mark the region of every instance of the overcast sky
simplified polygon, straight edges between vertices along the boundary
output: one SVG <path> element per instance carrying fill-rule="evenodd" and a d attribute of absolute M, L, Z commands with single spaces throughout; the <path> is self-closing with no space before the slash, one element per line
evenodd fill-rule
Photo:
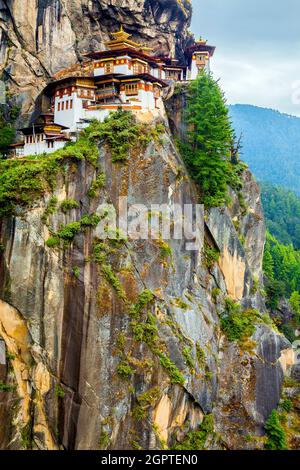
<path fill-rule="evenodd" d="M 200 35 L 217 48 L 212 63 L 212 69 L 216 78 L 221 78 L 221 85 L 225 92 L 229 103 L 245 103 L 272 108 L 295 115 L 300 115 L 300 0 L 253 0 L 249 2 L 244 0 L 192 0 L 194 11 L 192 29 L 196 36 Z"/>

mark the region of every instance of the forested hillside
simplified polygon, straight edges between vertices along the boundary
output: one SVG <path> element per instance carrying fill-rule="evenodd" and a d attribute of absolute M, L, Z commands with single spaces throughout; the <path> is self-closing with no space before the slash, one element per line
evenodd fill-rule
<path fill-rule="evenodd" d="M 243 133 L 243 144 L 242 157 L 248 164 L 258 180 L 278 184 L 294 191 L 300 195 L 299 177 L 300 171 L 300 118 L 283 114 L 277 111 L 248 105 L 235 105 L 230 107 L 230 113 L 237 135 Z"/>
<path fill-rule="evenodd" d="M 291 342 L 295 340 L 295 328 L 300 325 L 300 253 L 299 249 L 300 245 L 300 200 L 294 193 L 268 183 L 262 183 L 261 187 L 262 199 L 268 232 L 264 256 L 264 270 L 266 281 L 267 305 L 273 311 L 275 316 L 279 312 L 284 315 L 279 322 L 279 326 Z M 285 298 L 289 300 L 290 306 L 287 305 Z"/>
<path fill-rule="evenodd" d="M 267 183 L 261 183 L 261 196 L 268 229 L 278 240 L 278 241 L 287 245 L 292 244 L 295 248 L 300 249 L 300 199 L 294 192 L 285 190 L 284 188 Z"/>

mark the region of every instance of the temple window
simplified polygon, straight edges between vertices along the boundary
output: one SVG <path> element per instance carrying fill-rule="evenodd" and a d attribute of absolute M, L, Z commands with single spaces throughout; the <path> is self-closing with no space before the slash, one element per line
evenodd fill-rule
<path fill-rule="evenodd" d="M 181 79 L 181 73 L 177 71 L 173 70 L 166 70 L 166 78 L 171 80 L 175 80 L 177 81 Z"/>
<path fill-rule="evenodd" d="M 71 98 L 70 103 L 70 109 L 73 109 L 73 101 Z"/>
<path fill-rule="evenodd" d="M 110 62 L 106 62 L 104 68 L 104 72 L 105 74 L 109 74 L 113 73 L 114 69 L 114 65 L 112 61 Z"/>
<path fill-rule="evenodd" d="M 61 109 L 61 103 L 58 103 L 58 113 Z"/>
<path fill-rule="evenodd" d="M 66 110 L 70 109 L 69 108 L 69 102 L 67 99 L 66 104 Z"/>
<path fill-rule="evenodd" d="M 136 74 L 140 74 L 147 73 L 149 71 L 147 66 L 138 62 L 135 62 L 133 66 L 133 73 Z"/>
<path fill-rule="evenodd" d="M 138 84 L 136 83 L 125 84 L 125 93 L 128 95 L 137 95 L 138 93 Z"/>
<path fill-rule="evenodd" d="M 65 105 L 65 104 L 66 103 L 62 102 L 61 110 L 64 111 Z"/>

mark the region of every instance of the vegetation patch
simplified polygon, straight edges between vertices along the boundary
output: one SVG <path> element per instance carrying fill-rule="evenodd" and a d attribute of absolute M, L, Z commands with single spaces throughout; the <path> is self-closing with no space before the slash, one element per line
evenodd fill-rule
<path fill-rule="evenodd" d="M 105 186 L 106 182 L 106 177 L 104 173 L 100 173 L 92 183 L 88 191 L 88 197 L 92 199 L 93 198 L 98 197 L 100 193 L 100 190 Z"/>
<path fill-rule="evenodd" d="M 267 437 L 267 441 L 264 447 L 269 450 L 287 450 L 287 440 L 286 433 L 280 422 L 280 419 L 277 411 L 273 410 L 265 425 L 265 429 Z"/>
<path fill-rule="evenodd" d="M 137 397 L 137 404 L 133 409 L 133 417 L 139 421 L 143 420 L 147 417 L 148 411 L 148 410 L 156 404 L 161 395 L 161 392 L 159 387 L 155 387 L 141 394 Z"/>
<path fill-rule="evenodd" d="M 216 304 L 218 300 L 218 298 L 222 292 L 219 288 L 213 288 L 212 291 L 211 295 L 214 303 Z"/>
<path fill-rule="evenodd" d="M 108 432 L 102 427 L 101 426 L 100 436 L 100 440 L 99 444 L 100 450 L 104 450 L 109 446 L 110 442 L 110 436 Z"/>
<path fill-rule="evenodd" d="M 32 445 L 33 438 L 32 431 L 32 424 L 30 421 L 29 423 L 22 427 L 20 433 L 20 437 L 22 448 L 27 450 L 31 449 Z"/>
<path fill-rule="evenodd" d="M 47 224 L 48 220 L 49 217 L 55 213 L 57 206 L 58 200 L 56 196 L 52 196 L 50 199 L 48 206 L 45 211 L 42 217 L 42 219 L 43 223 Z"/>
<path fill-rule="evenodd" d="M 56 397 L 60 398 L 64 398 L 65 396 L 65 392 L 63 388 L 60 384 L 56 384 L 55 387 L 55 388 L 54 392 Z"/>
<path fill-rule="evenodd" d="M 129 314 L 133 317 L 139 318 L 139 317 L 143 311 L 147 306 L 150 303 L 154 300 L 154 295 L 150 290 L 146 289 L 140 293 L 137 300 L 136 304 L 135 304 L 130 307 Z"/>
<path fill-rule="evenodd" d="M 185 383 L 185 379 L 175 364 L 173 363 L 168 355 L 156 349 L 154 351 L 159 358 L 160 363 L 163 368 L 167 371 L 170 377 L 171 383 L 176 384 L 184 385 Z"/>
<path fill-rule="evenodd" d="M 60 240 L 64 240 L 66 242 L 70 242 L 74 239 L 76 235 L 88 228 L 93 228 L 97 226 L 101 220 L 99 216 L 95 214 L 85 214 L 80 221 L 72 222 L 62 227 L 59 231 L 55 233 L 46 241 L 46 245 L 50 248 L 54 248 L 60 245 Z"/>
<path fill-rule="evenodd" d="M 73 199 L 65 199 L 61 204 L 60 209 L 61 207 L 62 212 L 66 213 L 71 210 L 76 209 L 77 209 L 80 207 L 78 202 Z"/>
<path fill-rule="evenodd" d="M 126 295 L 122 285 L 120 281 L 116 275 L 113 271 L 112 266 L 108 264 L 103 264 L 101 267 L 101 272 L 108 283 L 112 286 L 116 293 L 119 298 L 125 301 L 126 301 Z"/>
<path fill-rule="evenodd" d="M 118 365 L 117 370 L 117 372 L 121 377 L 126 379 L 130 379 L 133 374 L 134 374 L 134 370 L 127 362 L 123 361 Z"/>
<path fill-rule="evenodd" d="M 144 342 L 149 345 L 155 344 L 158 338 L 158 329 L 156 323 L 155 317 L 150 313 L 148 313 L 146 322 L 142 323 L 136 321 L 132 321 L 131 324 L 135 340 L 139 342 Z"/>
<path fill-rule="evenodd" d="M 206 242 L 204 242 L 204 263 L 207 268 L 207 269 L 211 270 L 218 261 L 220 257 L 220 252 L 216 248 L 212 247 Z"/>
<path fill-rule="evenodd" d="M 244 341 L 249 338 L 254 334 L 255 330 L 255 323 L 260 319 L 259 312 L 253 309 L 242 310 L 239 304 L 235 302 L 229 298 L 225 298 L 225 310 L 221 317 L 221 327 L 223 331 L 227 337 L 229 341 Z"/>
<path fill-rule="evenodd" d="M 187 310 L 188 308 L 188 304 L 181 299 L 180 298 L 176 298 L 175 301 L 177 307 L 183 310 Z"/>
<path fill-rule="evenodd" d="M 214 422 L 213 415 L 206 415 L 204 418 L 202 423 L 198 430 L 189 432 L 185 437 L 183 441 L 179 444 L 175 444 L 172 448 L 172 450 L 176 450 L 180 451 L 185 450 L 203 450 L 207 441 L 208 437 L 214 434 Z"/>
<path fill-rule="evenodd" d="M 16 390 L 16 386 L 11 384 L 3 383 L 5 382 L 0 381 L 0 392 L 12 392 Z"/>
<path fill-rule="evenodd" d="M 191 348 L 187 347 L 185 347 L 182 352 L 183 355 L 186 363 L 192 374 L 193 373 L 195 372 L 195 362 L 193 357 L 192 354 Z"/>
<path fill-rule="evenodd" d="M 201 347 L 197 341 L 196 346 L 196 354 L 198 365 L 200 369 L 204 369 L 206 365 L 206 356 L 204 351 Z"/>
<path fill-rule="evenodd" d="M 99 150 L 93 139 L 88 137 L 89 131 L 88 127 L 80 136 L 77 142 L 68 143 L 65 147 L 50 154 L 43 154 L 35 156 L 27 156 L 23 158 L 4 160 L 0 158 L 0 216 L 5 216 L 15 212 L 17 205 L 23 208 L 32 206 L 33 202 L 41 198 L 48 192 L 52 192 L 55 188 L 57 175 L 63 168 L 65 163 L 73 160 L 78 161 L 85 160 L 97 168 L 98 162 Z"/>

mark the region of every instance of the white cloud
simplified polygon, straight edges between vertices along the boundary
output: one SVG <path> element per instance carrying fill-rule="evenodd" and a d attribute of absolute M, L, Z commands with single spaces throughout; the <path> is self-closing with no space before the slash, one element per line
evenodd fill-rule
<path fill-rule="evenodd" d="M 300 115 L 300 105 L 293 102 L 294 86 L 300 79 L 300 64 L 298 58 L 300 54 L 299 29 L 298 22 L 300 11 L 300 2 L 295 0 L 286 0 L 284 7 L 269 0 L 252 0 L 251 4 L 235 0 L 193 0 L 194 10 L 193 30 L 197 35 L 201 34 L 217 47 L 215 55 L 212 61 L 212 69 L 216 78 L 221 78 L 220 82 L 230 103 L 247 103 L 276 109 L 291 114 Z"/>

